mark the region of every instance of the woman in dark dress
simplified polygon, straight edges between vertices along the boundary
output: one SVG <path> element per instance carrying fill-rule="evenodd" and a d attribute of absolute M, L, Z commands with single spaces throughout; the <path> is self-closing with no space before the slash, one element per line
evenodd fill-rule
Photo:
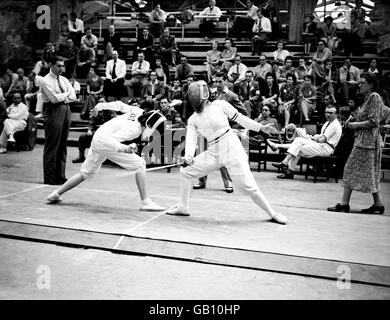
<path fill-rule="evenodd" d="M 87 94 L 84 99 L 83 104 L 82 110 L 80 116 L 82 119 L 87 120 L 89 119 L 89 111 L 94 108 L 95 104 L 96 105 L 99 98 L 103 91 L 104 82 L 102 78 L 101 77 L 97 75 L 96 69 L 95 67 L 91 67 L 89 73 L 89 77 L 87 81 Z"/>

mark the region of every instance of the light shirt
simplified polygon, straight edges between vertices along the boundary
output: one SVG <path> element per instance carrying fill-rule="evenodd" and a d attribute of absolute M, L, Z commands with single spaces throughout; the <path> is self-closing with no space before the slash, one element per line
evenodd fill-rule
<path fill-rule="evenodd" d="M 289 56 L 290 56 L 290 54 L 288 50 L 286 50 L 282 49 L 284 50 L 280 51 L 277 50 L 273 52 L 274 60 L 284 62 L 286 57 Z"/>
<path fill-rule="evenodd" d="M 350 80 L 353 81 L 357 82 L 356 83 L 360 81 L 360 72 L 359 68 L 355 67 L 356 66 L 351 65 L 349 69 L 350 76 Z M 347 79 L 348 69 L 344 66 L 342 66 L 339 70 L 340 83 L 345 83 Z"/>
<path fill-rule="evenodd" d="M 61 102 L 66 103 L 70 103 L 76 101 L 76 95 L 74 89 L 69 81 L 66 77 L 61 76 L 61 75 L 57 77 L 51 70 L 43 79 L 41 86 L 42 98 L 43 103 L 52 102 L 50 103 L 56 104 Z M 60 82 L 62 90 L 60 89 L 58 81 Z M 69 91 L 70 93 L 69 97 L 68 95 Z"/>
<path fill-rule="evenodd" d="M 76 18 L 75 22 L 74 21 L 73 23 L 70 19 L 68 22 L 69 30 L 71 32 L 75 32 L 82 31 L 80 32 L 84 33 L 84 22 L 80 19 Z M 75 23 L 76 27 L 75 29 L 74 27 L 74 23 Z"/>
<path fill-rule="evenodd" d="M 215 6 L 211 9 L 210 7 L 206 7 L 199 15 L 203 16 L 204 15 L 210 15 L 210 19 L 206 19 L 209 20 L 214 20 L 222 16 L 222 11 L 218 8 L 220 7 Z M 216 18 L 212 19 L 214 15 L 214 17 Z"/>
<path fill-rule="evenodd" d="M 84 35 L 81 39 L 81 43 L 85 43 L 85 44 L 88 48 L 92 48 L 97 47 L 98 43 L 98 40 L 96 36 L 92 34 L 91 33 L 91 38 L 88 39 L 87 35 Z"/>
<path fill-rule="evenodd" d="M 257 16 L 257 13 L 258 7 L 254 5 L 252 5 L 249 9 L 247 14 L 251 19 L 256 20 Z"/>
<path fill-rule="evenodd" d="M 42 83 L 44 78 L 42 76 L 36 75 L 35 78 L 34 83 L 36 87 L 39 87 L 39 90 L 37 91 L 41 91 L 40 86 L 41 88 Z M 32 90 L 33 86 L 33 82 L 29 80 L 28 79 L 27 86 L 27 92 L 30 92 Z"/>
<path fill-rule="evenodd" d="M 126 65 L 125 61 L 118 58 L 116 62 L 115 71 L 117 79 L 118 78 L 125 78 L 126 74 Z M 106 78 L 111 79 L 112 79 L 112 73 L 114 64 L 114 60 L 112 59 L 108 61 L 107 60 L 106 71 Z"/>
<path fill-rule="evenodd" d="M 131 72 L 132 70 L 132 76 L 146 76 L 149 72 L 150 68 L 150 64 L 148 61 L 144 60 L 141 62 L 137 61 L 133 62 Z"/>
<path fill-rule="evenodd" d="M 237 80 L 234 81 L 241 81 L 245 80 L 245 74 L 248 69 L 247 66 L 242 63 L 241 62 L 238 66 L 238 73 L 237 71 L 237 65 L 235 64 L 232 65 L 229 70 L 228 75 L 228 76 L 232 76 L 233 73 L 237 73 L 239 74 L 239 76 Z"/>
<path fill-rule="evenodd" d="M 326 121 L 322 127 L 321 132 L 321 134 L 325 136 L 326 138 L 326 143 L 332 145 L 334 149 L 335 148 L 339 142 L 341 138 L 342 132 L 342 127 L 338 119 L 337 118 L 331 122 L 327 121 Z"/>
<path fill-rule="evenodd" d="M 29 115 L 28 108 L 24 103 L 20 102 L 20 103 L 16 105 L 15 103 L 12 104 L 6 109 L 8 116 L 9 119 L 18 120 L 27 120 Z"/>
<path fill-rule="evenodd" d="M 253 71 L 255 76 L 255 78 L 262 77 L 260 78 L 265 79 L 266 75 L 268 72 L 272 72 L 272 66 L 270 64 L 266 63 L 262 66 L 260 64 L 255 67 Z"/>
<path fill-rule="evenodd" d="M 267 33 L 271 33 L 272 31 L 271 23 L 269 18 L 263 16 L 260 20 L 257 16 L 257 18 L 253 26 L 252 31 L 254 33 L 263 32 Z M 261 29 L 260 27 L 261 25 Z"/>

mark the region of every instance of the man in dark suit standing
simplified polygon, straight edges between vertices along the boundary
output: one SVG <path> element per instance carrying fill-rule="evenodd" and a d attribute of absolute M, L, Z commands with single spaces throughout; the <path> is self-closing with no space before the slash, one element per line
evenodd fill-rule
<path fill-rule="evenodd" d="M 249 117 L 253 119 L 253 111 L 257 111 L 258 107 L 258 103 L 260 95 L 259 83 L 253 79 L 254 76 L 252 71 L 248 70 L 245 75 L 245 80 L 239 84 L 238 91 L 238 95 L 241 102 L 243 102 L 244 106 L 246 109 Z"/>
<path fill-rule="evenodd" d="M 154 37 L 150 34 L 148 29 L 144 28 L 142 31 L 142 34 L 139 35 L 133 53 L 133 60 L 137 60 L 138 54 L 140 52 L 144 53 L 145 59 L 147 61 L 154 65 L 153 50 L 154 41 Z"/>
<path fill-rule="evenodd" d="M 158 109 L 160 104 L 160 100 L 165 96 L 165 88 L 162 82 L 158 81 L 157 78 L 157 74 L 155 71 L 151 71 L 150 75 L 150 79 L 148 83 L 144 86 L 141 96 L 144 100 L 141 100 L 140 107 L 145 110 L 148 111 L 152 110 L 152 109 L 156 110 Z"/>

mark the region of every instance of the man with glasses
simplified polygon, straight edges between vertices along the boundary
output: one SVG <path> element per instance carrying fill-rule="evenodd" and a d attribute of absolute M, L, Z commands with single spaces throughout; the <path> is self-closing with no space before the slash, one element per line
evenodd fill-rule
<path fill-rule="evenodd" d="M 330 104 L 325 110 L 326 121 L 322 127 L 320 134 L 317 134 L 308 138 L 303 138 L 299 137 L 295 138 L 293 142 L 287 151 L 287 155 L 281 163 L 273 164 L 275 167 L 286 170 L 286 172 L 276 177 L 280 179 L 294 179 L 294 170 L 300 158 L 301 157 L 310 158 L 318 156 L 331 156 L 340 140 L 342 133 L 342 127 L 337 117 L 337 108 Z"/>
<path fill-rule="evenodd" d="M 253 71 L 254 73 L 254 79 L 259 82 L 260 85 L 264 85 L 266 81 L 266 74 L 270 72 L 272 73 L 272 66 L 268 63 L 267 62 L 266 57 L 263 55 L 262 54 L 259 58 L 259 65 L 256 66 Z"/>

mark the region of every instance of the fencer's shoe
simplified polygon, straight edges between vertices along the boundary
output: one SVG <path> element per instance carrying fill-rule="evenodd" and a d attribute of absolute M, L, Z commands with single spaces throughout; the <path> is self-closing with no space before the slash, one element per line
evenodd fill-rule
<path fill-rule="evenodd" d="M 345 205 L 342 205 L 339 203 L 337 204 L 333 207 L 331 207 L 327 208 L 327 211 L 336 212 L 342 212 L 349 213 L 350 209 L 350 208 L 349 204 Z"/>
<path fill-rule="evenodd" d="M 282 224 L 286 224 L 287 222 L 287 218 L 283 215 L 279 213 L 275 212 L 271 217 L 271 220 L 269 221 L 276 223 Z"/>
<path fill-rule="evenodd" d="M 174 206 L 165 211 L 165 213 L 169 215 L 184 216 L 188 216 L 190 215 L 189 211 L 183 208 L 178 205 L 174 205 Z"/>
<path fill-rule="evenodd" d="M 160 211 L 164 211 L 165 209 L 165 208 L 157 204 L 150 200 L 151 201 L 143 202 L 140 208 L 140 211 L 147 211 L 151 212 Z"/>
<path fill-rule="evenodd" d="M 53 191 L 47 198 L 47 199 L 49 203 L 57 203 L 62 201 L 63 200 L 61 196 L 58 194 L 57 190 Z"/>
<path fill-rule="evenodd" d="M 11 143 L 15 143 L 16 142 L 13 135 L 10 135 L 8 139 L 7 138 L 7 142 Z"/>
<path fill-rule="evenodd" d="M 233 187 L 226 187 L 225 190 L 226 193 L 233 193 L 234 192 Z"/>
<path fill-rule="evenodd" d="M 7 153 L 7 149 L 2 147 L 0 147 L 0 154 L 2 154 Z"/>
<path fill-rule="evenodd" d="M 194 190 L 202 189 L 206 188 L 206 185 L 204 184 L 197 184 L 193 185 L 193 187 Z"/>

